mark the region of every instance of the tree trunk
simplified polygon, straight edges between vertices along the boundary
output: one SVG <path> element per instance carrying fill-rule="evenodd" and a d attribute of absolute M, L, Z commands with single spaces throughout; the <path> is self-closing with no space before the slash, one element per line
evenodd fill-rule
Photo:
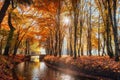
<path fill-rule="evenodd" d="M 13 55 L 16 55 L 18 48 L 19 36 L 19 32 L 18 32 L 15 43 Z"/>
<path fill-rule="evenodd" d="M 11 46 L 12 41 L 11 43 L 15 29 L 12 24 L 11 21 L 11 13 L 9 13 L 8 18 L 8 23 L 10 30 L 7 40 L 6 47 L 5 45 L 4 55 L 9 55 L 9 50 Z"/>
<path fill-rule="evenodd" d="M 5 16 L 7 10 L 10 4 L 10 0 L 5 0 L 5 1 L 0 11 L 0 25 L 2 23 L 3 19 Z"/>
<path fill-rule="evenodd" d="M 54 56 L 57 56 L 57 52 L 58 52 L 57 48 L 58 40 L 58 32 L 56 30 L 55 39 L 55 51 Z"/>
<path fill-rule="evenodd" d="M 30 55 L 30 41 L 28 39 L 28 55 Z"/>
<path fill-rule="evenodd" d="M 26 48 L 25 49 L 25 55 L 29 54 L 28 53 L 27 46 L 27 40 L 26 38 L 25 44 Z"/>
<path fill-rule="evenodd" d="M 120 55 L 119 50 L 119 46 L 118 35 L 118 31 L 116 19 L 116 11 L 117 7 L 116 3 L 117 5 L 117 0 L 114 0 L 113 3 L 113 7 L 114 11 L 113 9 L 114 18 L 113 16 L 114 22 L 114 28 L 113 26 L 114 37 L 115 49 L 115 61 L 119 61 L 119 53 Z"/>
<path fill-rule="evenodd" d="M 103 34 L 103 40 L 104 42 L 102 48 L 102 56 L 107 54 L 105 52 L 105 47 L 106 39 L 105 34 Z"/>
<path fill-rule="evenodd" d="M 70 53 L 71 58 L 73 55 L 72 42 L 72 27 L 69 27 L 69 35 L 70 33 L 69 37 L 70 37 L 69 41 L 70 51 L 69 50 Z"/>
<path fill-rule="evenodd" d="M 82 46 L 82 32 L 83 22 L 84 21 L 80 20 L 80 41 L 78 49 L 78 57 L 80 57 L 80 50 L 82 49 L 81 44 Z"/>
<path fill-rule="evenodd" d="M 58 52 L 60 58 L 61 56 L 61 32 L 60 28 L 61 30 L 60 25 L 60 16 L 61 4 L 61 0 L 58 0 L 58 12 L 57 16 L 58 20 L 57 18 L 57 23 L 58 35 Z"/>
<path fill-rule="evenodd" d="M 109 32 L 111 30 L 109 28 L 107 24 L 107 27 L 106 32 L 107 36 L 106 41 L 107 53 L 111 59 L 113 57 L 113 53 L 111 53 L 110 46 L 110 39 L 109 41 L 110 37 L 109 33 L 110 34 Z M 109 24 L 109 23 L 108 22 L 108 24 Z"/>
<path fill-rule="evenodd" d="M 110 19 L 108 14 L 106 14 L 107 19 L 106 20 L 106 37 L 107 35 L 106 42 L 107 53 L 111 59 L 112 58 L 113 58 L 114 55 L 113 54 L 111 51 L 111 47 L 110 46 L 111 42 L 110 37 L 110 30 L 111 32 L 110 27 Z"/>
<path fill-rule="evenodd" d="M 72 4 L 74 13 L 74 59 L 78 58 L 77 57 L 77 50 L 76 52 L 77 48 L 76 50 L 77 46 L 77 31 L 78 21 L 78 17 L 79 13 L 76 11 L 78 11 L 78 7 L 77 2 L 79 1 L 75 0 L 72 0 Z"/>
<path fill-rule="evenodd" d="M 90 7 L 90 14 L 88 20 L 89 18 L 88 23 L 89 27 L 88 28 L 88 48 L 89 56 L 93 55 L 92 54 L 91 52 L 92 48 L 91 37 L 92 28 L 91 25 L 91 14 L 92 16 L 91 9 L 91 5 Z"/>
<path fill-rule="evenodd" d="M 2 46 L 3 42 L 4 37 L 3 37 L 0 42 L 0 54 L 2 54 L 2 53 L 3 44 Z"/>
<path fill-rule="evenodd" d="M 83 44 L 82 46 L 81 44 L 81 56 L 85 55 L 83 54 L 84 48 Z"/>
<path fill-rule="evenodd" d="M 99 19 L 98 32 L 98 54 L 100 57 L 100 16 L 99 14 Z"/>
<path fill-rule="evenodd" d="M 25 54 L 28 55 L 30 54 L 30 48 L 29 39 L 26 39 L 25 45 L 26 44 Z"/>
<path fill-rule="evenodd" d="M 87 57 L 89 54 L 89 30 L 87 27 L 87 37 L 86 36 L 87 42 Z M 88 27 L 89 23 L 88 17 L 89 19 L 88 12 L 87 10 L 87 18 L 86 16 L 87 20 L 87 26 Z"/>

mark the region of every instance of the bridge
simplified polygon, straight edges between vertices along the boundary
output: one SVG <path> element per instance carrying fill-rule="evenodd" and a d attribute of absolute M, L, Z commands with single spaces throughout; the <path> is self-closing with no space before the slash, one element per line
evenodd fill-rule
<path fill-rule="evenodd" d="M 43 60 L 46 55 L 47 54 L 30 54 L 26 56 L 30 59 L 28 60 L 35 61 L 33 60 L 37 59 L 41 61 Z"/>

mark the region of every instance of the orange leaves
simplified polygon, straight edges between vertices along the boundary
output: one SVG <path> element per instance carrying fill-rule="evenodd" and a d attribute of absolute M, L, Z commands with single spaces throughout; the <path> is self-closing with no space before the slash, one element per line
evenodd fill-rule
<path fill-rule="evenodd" d="M 8 30 L 10 30 L 8 25 L 7 24 L 3 24 L 1 25 L 3 29 Z"/>
<path fill-rule="evenodd" d="M 11 68 L 9 68 L 14 66 L 11 66 L 11 65 L 9 61 L 8 61 L 6 57 L 2 56 L 0 56 L 0 79 L 3 80 L 12 80 L 12 77 L 10 71 Z M 7 65 L 7 69 L 6 67 Z M 9 66 L 9 67 L 8 68 L 8 66 Z"/>
<path fill-rule="evenodd" d="M 13 80 L 12 71 L 12 70 L 14 67 L 13 62 L 18 63 L 22 62 L 24 58 L 24 56 L 22 55 L 18 55 L 14 56 L 14 59 L 13 56 L 10 55 L 9 57 L 1 56 L 0 57 L 0 80 Z M 20 78 L 19 80 L 21 80 Z"/>
<path fill-rule="evenodd" d="M 108 56 L 101 57 L 97 56 L 90 56 L 92 57 L 88 56 L 82 56 L 76 59 L 72 59 L 74 58 L 67 56 L 69 57 L 64 57 L 58 58 L 60 57 L 49 56 L 49 55 L 45 57 L 45 59 L 44 57 L 45 61 L 55 64 L 59 64 L 60 65 L 61 64 L 67 66 L 65 65 L 69 65 L 77 67 L 77 68 L 86 70 L 91 71 L 95 71 L 93 70 L 97 71 L 101 71 L 102 73 L 105 72 L 104 75 L 105 73 L 110 71 L 111 72 L 115 72 L 120 73 L 120 62 L 115 62 L 115 61 L 111 59 L 110 60 Z"/>
<path fill-rule="evenodd" d="M 55 24 L 55 19 L 56 13 L 58 6 L 58 0 L 33 0 L 33 5 L 29 7 L 21 6 L 25 9 L 21 9 L 22 14 L 20 15 L 22 15 L 21 18 L 26 21 L 22 21 L 25 23 L 20 23 L 25 25 L 20 25 L 20 26 L 22 29 L 22 31 L 19 31 L 22 33 L 19 35 L 24 34 L 24 30 L 26 33 L 26 34 L 25 38 L 29 37 L 36 40 L 35 36 L 42 36 L 40 37 L 44 39 L 41 39 L 41 41 L 45 41 L 49 34 L 49 30 L 50 32 L 49 28 L 45 28 L 48 27 L 52 27 L 50 26 L 54 27 L 56 23 Z M 31 22 L 35 22 L 35 25 L 30 24 Z M 31 26 L 29 30 L 27 27 L 29 26 Z"/>
<path fill-rule="evenodd" d="M 47 0 L 35 0 L 33 5 L 34 7 L 35 8 L 39 10 L 37 11 L 44 11 L 45 12 L 46 11 L 48 13 L 56 14 L 57 9 L 58 5 L 58 0 L 49 0 L 51 1 Z"/>
<path fill-rule="evenodd" d="M 52 4 L 49 4 L 48 8 L 51 13 L 56 13 L 57 9 L 57 7 L 54 3 L 50 3 Z"/>

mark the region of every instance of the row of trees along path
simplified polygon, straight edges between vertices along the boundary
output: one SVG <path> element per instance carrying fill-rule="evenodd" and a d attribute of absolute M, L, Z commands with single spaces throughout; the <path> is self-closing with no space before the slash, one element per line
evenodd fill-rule
<path fill-rule="evenodd" d="M 29 37 L 24 36 L 31 31 L 29 30 L 31 29 L 35 29 L 35 27 L 30 27 L 32 26 L 40 26 L 36 29 L 39 30 L 35 32 L 31 32 L 33 35 L 33 33 L 38 36 L 39 34 L 39 37 L 42 36 L 42 40 L 41 37 L 38 41 L 40 42 L 39 46 L 42 45 L 45 49 L 47 54 L 57 56 L 58 54 L 61 58 L 62 52 L 63 54 L 62 50 L 64 39 L 67 38 L 67 51 L 68 55 L 73 56 L 75 60 L 76 58 L 87 54 L 87 55 L 92 56 L 93 52 L 92 51 L 97 49 L 99 57 L 100 56 L 107 55 L 111 58 L 115 58 L 115 61 L 119 61 L 120 50 L 119 49 L 119 33 L 118 35 L 119 27 L 119 12 L 118 8 L 120 5 L 117 4 L 119 4 L 119 0 L 49 0 L 51 1 L 46 0 L 42 1 L 42 2 L 38 0 L 9 0 L 5 0 L 0 2 L 2 5 L 1 4 L 0 17 L 0 27 L 6 27 L 2 25 L 4 19 L 6 15 L 8 15 L 8 19 L 7 21 L 9 29 L 9 32 L 5 31 L 1 28 L 1 32 L 0 35 L 2 35 L 0 46 L 0 53 L 2 53 L 2 49 L 3 47 L 2 45 L 3 39 L 5 40 L 4 45 L 4 55 L 9 55 L 10 51 L 12 50 L 11 47 L 13 47 L 12 43 L 15 41 L 14 43 L 14 47 L 12 52 L 15 56 L 17 52 L 17 51 L 21 46 L 22 42 L 25 42 L 25 53 L 28 54 L 30 53 L 30 46 L 35 39 L 33 36 L 29 35 Z M 28 18 L 27 21 L 31 21 L 29 20 L 32 19 L 31 23 L 28 25 L 27 23 L 27 28 L 24 29 L 25 24 L 22 24 L 26 22 L 20 23 L 20 21 L 24 19 L 23 16 Z M 16 25 L 22 26 L 23 32 L 22 34 L 21 32 L 21 28 L 16 28 Z M 34 13 L 30 12 L 28 12 L 32 10 L 36 11 Z M 17 21 L 15 26 L 15 17 Z M 21 16 L 20 17 L 16 16 L 16 14 Z M 27 12 L 28 6 L 29 4 L 29 9 Z M 19 10 L 22 6 L 21 11 L 20 12 Z M 44 16 L 45 17 L 40 17 L 40 15 Z M 23 13 L 21 15 L 21 13 L 23 9 Z M 37 23 L 37 25 L 34 25 L 34 23 Z M 29 16 L 25 15 L 29 14 Z M 40 4 L 42 5 L 37 5 Z M 14 24 L 13 22 L 14 19 Z M 6 37 L 7 34 L 7 39 Z"/>

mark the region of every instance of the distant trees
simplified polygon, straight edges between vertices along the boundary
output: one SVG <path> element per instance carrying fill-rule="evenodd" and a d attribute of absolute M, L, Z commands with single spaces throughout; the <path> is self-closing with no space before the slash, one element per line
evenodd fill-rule
<path fill-rule="evenodd" d="M 118 23 L 117 18 L 118 12 L 117 14 L 119 0 L 46 0 L 42 1 L 38 0 L 34 0 L 34 4 L 30 7 L 25 6 L 25 7 L 35 11 L 35 13 L 29 10 L 25 13 L 21 13 L 25 8 L 17 10 L 13 13 L 9 11 L 8 12 L 8 24 L 10 32 L 9 32 L 7 40 L 5 35 L 1 33 L 2 37 L 0 39 L 0 53 L 2 53 L 2 49 L 1 48 L 5 47 L 4 55 L 8 55 L 11 42 L 12 41 L 14 40 L 14 44 L 12 44 L 13 52 L 11 52 L 15 55 L 21 43 L 24 43 L 24 49 L 26 49 L 25 53 L 30 53 L 29 50 L 32 43 L 32 41 L 36 40 L 39 41 L 39 46 L 44 46 L 48 55 L 52 55 L 61 57 L 62 55 L 62 51 L 64 38 L 67 38 L 67 49 L 68 53 L 66 53 L 75 59 L 78 57 L 85 55 L 89 55 L 90 56 L 95 55 L 102 56 L 107 54 L 110 58 L 111 58 L 115 57 L 115 61 L 119 61 L 119 54 L 120 56 L 119 49 L 119 43 L 118 36 L 119 38 L 118 29 Z M 19 7 L 24 4 L 31 4 L 33 0 L 5 0 L 1 8 L 0 13 L 0 24 L 5 28 L 2 23 L 3 19 L 5 16 L 7 10 L 10 9 L 14 9 L 18 7 L 18 3 L 20 4 Z M 65 25 L 65 20 L 62 21 L 63 17 L 69 17 L 69 21 L 71 21 L 66 24 Z M 20 20 L 18 19 L 17 18 L 16 14 L 22 15 L 18 17 L 21 19 Z M 6 41 L 6 46 L 3 46 L 3 41 L 5 44 L 5 39 Z M 24 21 L 25 20 L 29 21 L 30 23 L 26 24 L 28 22 Z M 37 36 L 37 39 L 34 37 Z M 20 27 L 22 28 L 18 28 L 18 26 Z M 39 35 L 40 39 L 38 39 Z M 23 18 L 24 20 L 23 19 L 23 23 L 22 20 Z M 36 25 L 31 25 L 34 24 Z M 31 27 L 34 26 L 36 27 Z M 36 30 L 38 31 L 33 31 Z M 35 35 L 30 35 L 33 34 Z"/>
<path fill-rule="evenodd" d="M 56 11 L 54 15 L 53 13 L 52 19 L 54 22 L 54 27 L 51 26 L 53 28 L 49 28 L 50 26 L 48 28 L 49 30 L 49 35 L 46 41 L 47 45 L 46 44 L 46 49 L 49 55 L 50 54 L 51 55 L 52 53 L 52 55 L 61 57 L 62 50 L 62 46 L 64 37 L 64 29 L 63 31 L 64 27 L 61 26 L 61 16 L 60 18 L 61 14 L 61 9 L 62 1 L 61 0 L 57 0 L 57 3 L 55 1 L 54 4 L 55 6 L 56 3 L 57 5 L 57 7 L 54 6 L 54 8 Z"/>
<path fill-rule="evenodd" d="M 118 0 L 113 0 L 115 1 L 111 0 L 107 0 L 101 1 L 102 0 L 97 0 L 96 2 L 99 9 L 99 13 L 100 12 L 103 19 L 104 24 L 106 28 L 106 37 L 107 35 L 106 40 L 107 50 L 107 54 L 112 58 L 114 55 L 112 48 L 111 37 L 113 36 L 114 37 L 115 51 L 115 60 L 118 61 L 119 59 L 119 55 L 118 57 L 119 53 L 119 49 L 118 34 L 117 21 L 116 16 L 117 12 L 116 14 L 117 10 L 117 6 Z"/>
<path fill-rule="evenodd" d="M 101 55 L 105 55 L 105 53 L 107 53 L 110 57 L 111 58 L 115 56 L 115 60 L 118 61 L 119 59 L 119 50 L 118 33 L 117 22 L 116 18 L 117 12 L 117 6 L 118 0 L 112 1 L 114 0 L 106 0 L 102 1 L 100 0 L 96 1 L 92 0 L 94 1 L 87 0 L 89 1 L 78 0 L 71 1 L 71 3 L 73 8 L 73 12 L 71 16 L 74 16 L 73 24 L 74 28 L 74 34 L 73 31 L 70 31 L 71 29 L 68 30 L 73 34 L 69 35 L 71 36 L 74 35 L 74 50 L 73 55 L 74 53 L 74 58 L 77 58 L 75 57 L 80 56 L 80 49 L 81 47 L 81 51 L 82 53 L 83 52 L 83 48 L 87 45 L 88 52 L 87 56 L 88 55 L 97 54 L 92 52 L 95 47 L 93 46 L 98 45 L 98 53 L 99 57 Z M 82 38 L 83 26 L 85 26 L 86 25 L 89 27 L 85 30 L 85 28 L 83 29 L 88 33 L 86 41 L 87 43 L 86 45 L 85 42 L 82 46 L 81 41 L 82 41 L 81 38 L 83 39 L 84 39 L 84 37 Z M 86 21 L 84 24 L 84 19 L 81 19 L 85 16 L 83 15 L 86 15 Z M 99 29 L 103 28 L 106 30 L 103 32 Z M 95 18 L 99 18 L 98 19 L 98 21 L 96 24 Z M 93 27 L 96 26 L 99 28 L 97 30 Z M 92 29 L 98 31 L 96 32 L 94 31 L 92 32 L 91 33 Z M 80 31 L 80 35 L 79 32 L 75 29 L 79 29 Z M 95 40 L 97 40 L 93 38 L 97 38 L 99 40 L 95 41 Z M 71 44 L 71 40 L 67 43 Z M 98 12 L 95 13 L 93 12 L 94 10 Z M 96 17 L 95 14 L 100 14 Z M 77 13 L 82 13 L 79 15 L 77 15 Z M 71 47 L 71 51 L 73 46 L 69 45 Z M 105 52 L 105 47 L 107 51 L 108 52 Z M 78 42 L 76 45 L 76 41 L 78 40 Z M 115 52 L 114 52 L 113 48 L 115 48 Z M 98 35 L 96 37 L 95 33 L 96 34 Z M 76 9 L 78 9 L 77 11 L 76 13 Z M 94 32 L 95 34 L 91 34 Z M 79 35 L 79 37 L 77 36 L 76 35 Z M 89 9 L 86 8 L 89 7 Z M 80 23 L 80 25 L 77 24 Z M 113 45 L 115 44 L 115 47 Z M 70 52 L 71 55 L 72 52 Z M 82 56 L 83 54 L 81 53 L 81 54 Z M 76 1 L 76 5 L 75 2 L 75 1 Z M 103 26 L 104 23 L 104 28 Z M 94 47 L 93 49 L 91 48 Z M 102 48 L 102 53 L 101 51 Z M 84 7 L 83 5 L 84 3 Z M 70 39 L 72 39 L 71 37 Z M 113 43 L 114 40 L 114 44 Z M 113 4 L 110 4 L 111 3 Z M 85 9 L 87 10 L 84 10 Z M 102 38 L 104 39 L 101 39 Z"/>
<path fill-rule="evenodd" d="M 106 55 L 106 52 L 110 58 L 113 58 L 115 55 L 115 60 L 118 61 L 119 59 L 119 49 L 118 36 L 117 19 L 116 21 L 117 9 L 117 5 L 118 1 L 116 0 L 115 1 L 111 0 L 103 0 L 105 1 L 98 0 L 94 1 L 94 0 L 74 0 L 68 0 L 68 4 L 67 1 L 63 1 L 66 6 L 65 10 L 62 11 L 69 12 L 70 15 L 68 16 L 71 16 L 71 23 L 74 25 L 70 25 L 68 29 L 69 35 L 67 43 L 68 43 L 67 47 L 68 55 L 72 56 L 75 58 L 80 57 L 80 55 L 96 55 L 94 54 L 101 56 Z M 83 53 L 84 50 L 88 52 L 87 53 Z M 97 52 L 93 52 L 93 51 L 97 49 Z M 56 41 L 55 45 L 59 44 Z M 116 46 L 114 48 L 113 44 L 114 45 Z M 115 49 L 115 50 L 112 49 L 116 48 Z M 67 7 L 67 11 L 66 9 Z M 57 35 L 56 37 L 58 37 Z M 111 3 L 113 4 L 110 4 Z M 114 43 L 113 42 L 114 40 Z"/>
<path fill-rule="evenodd" d="M 91 2 L 88 3 L 90 4 L 88 10 L 87 17 L 88 21 L 87 19 L 87 25 L 88 29 L 87 32 L 88 30 L 87 41 L 87 45 L 88 51 L 87 51 L 89 56 L 93 55 L 92 54 L 91 50 L 92 52 L 92 40 L 91 42 L 92 38 L 92 11 Z"/>
<path fill-rule="evenodd" d="M 76 60 L 77 54 L 77 35 L 78 23 L 78 19 L 79 13 L 78 4 L 79 4 L 78 0 L 72 0 L 71 3 L 72 1 L 73 12 L 74 20 L 74 24 L 73 22 L 74 26 L 73 24 L 74 28 L 74 57 Z"/>
<path fill-rule="evenodd" d="M 55 24 L 53 28 L 49 28 L 50 30 L 49 35 L 46 40 L 46 49 L 49 54 L 57 56 L 57 55 L 61 56 L 61 48 L 64 36 L 62 33 L 63 33 L 62 28 L 63 30 L 60 15 L 62 18 L 62 13 L 64 13 L 68 16 L 69 16 L 71 20 L 70 20 L 71 22 L 67 29 L 69 34 L 67 38 L 67 47 L 68 55 L 73 56 L 75 59 L 83 55 L 97 55 L 101 56 L 106 55 L 106 52 L 110 58 L 116 57 L 116 62 L 119 58 L 118 47 L 118 37 L 116 16 L 117 4 L 116 6 L 117 1 L 111 1 L 103 0 L 105 1 L 97 0 L 75 0 L 61 1 L 61 2 L 58 0 L 59 1 L 54 1 L 58 3 L 57 4 L 61 3 L 61 6 L 58 5 L 56 10 L 55 14 L 52 15 Z M 115 48 L 115 49 L 115 53 L 113 49 Z M 115 45 L 115 47 L 112 45 L 116 44 Z M 55 17 L 56 15 L 57 17 L 57 18 Z M 114 4 L 109 4 L 112 3 Z M 64 9 L 63 7 L 64 5 Z M 113 42 L 114 40 L 114 44 Z"/>
<path fill-rule="evenodd" d="M 116 15 L 117 13 L 117 6 L 118 0 L 113 0 L 115 1 L 110 0 L 112 1 L 110 2 L 108 0 L 108 5 L 110 6 L 110 3 L 112 2 L 113 3 L 112 8 L 113 6 L 113 10 L 112 11 L 110 7 L 109 8 L 110 17 L 112 24 L 113 33 L 114 37 L 115 49 L 115 61 L 119 61 L 119 53 L 120 55 L 119 47 L 118 34 L 118 30 L 117 26 L 118 28 L 117 23 Z M 113 18 L 112 16 L 113 13 Z"/>

